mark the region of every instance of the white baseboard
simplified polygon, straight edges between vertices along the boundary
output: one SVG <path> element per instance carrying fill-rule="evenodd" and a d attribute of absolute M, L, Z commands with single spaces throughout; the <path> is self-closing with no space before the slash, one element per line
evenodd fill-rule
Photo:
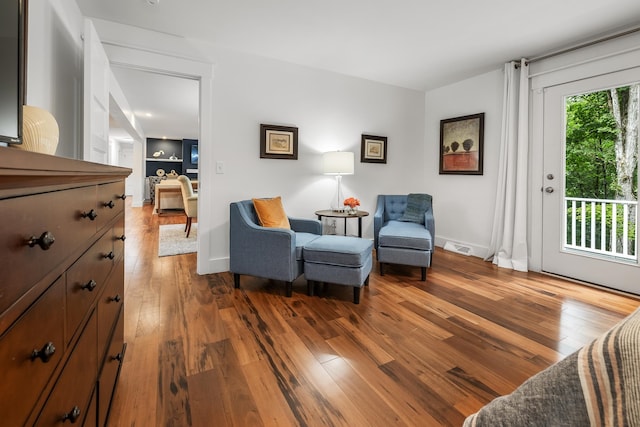
<path fill-rule="evenodd" d="M 445 237 L 436 237 L 435 242 L 436 246 L 441 247 L 446 250 L 452 250 L 453 252 L 460 253 L 466 255 L 478 257 L 484 259 L 488 251 L 487 247 L 482 246 Z"/>
<path fill-rule="evenodd" d="M 230 267 L 229 257 L 222 257 L 224 258 L 210 259 L 207 260 L 203 263 L 202 270 L 199 262 L 197 273 L 201 275 L 206 274 L 211 274 L 225 272 L 229 271 Z"/>

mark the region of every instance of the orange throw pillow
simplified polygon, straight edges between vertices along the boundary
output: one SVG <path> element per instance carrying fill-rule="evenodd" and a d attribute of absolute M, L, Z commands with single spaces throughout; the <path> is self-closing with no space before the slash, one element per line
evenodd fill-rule
<path fill-rule="evenodd" d="M 259 221 L 263 227 L 291 229 L 289 221 L 281 202 L 281 196 L 269 199 L 252 199 Z"/>

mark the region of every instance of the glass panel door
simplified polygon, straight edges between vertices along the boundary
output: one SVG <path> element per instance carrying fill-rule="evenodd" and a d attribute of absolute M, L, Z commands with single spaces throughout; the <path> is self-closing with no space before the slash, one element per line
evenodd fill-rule
<path fill-rule="evenodd" d="M 637 174 L 640 89 L 640 74 L 637 69 L 551 87 L 545 90 L 544 137 L 544 151 L 545 183 L 543 199 L 543 270 L 553 273 L 629 292 L 640 293 L 640 272 L 637 254 Z"/>

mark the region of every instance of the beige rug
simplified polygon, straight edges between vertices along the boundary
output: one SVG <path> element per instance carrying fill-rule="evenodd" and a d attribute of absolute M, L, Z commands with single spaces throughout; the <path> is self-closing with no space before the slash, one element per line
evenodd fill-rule
<path fill-rule="evenodd" d="M 159 229 L 159 244 L 158 255 L 159 257 L 197 252 L 197 223 L 193 223 L 191 229 L 189 238 L 186 238 L 185 228 L 185 224 L 173 224 L 161 225 Z"/>

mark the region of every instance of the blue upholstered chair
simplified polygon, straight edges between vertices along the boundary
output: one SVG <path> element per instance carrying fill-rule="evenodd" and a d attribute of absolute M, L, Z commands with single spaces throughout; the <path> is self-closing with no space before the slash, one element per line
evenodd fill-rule
<path fill-rule="evenodd" d="M 290 297 L 292 293 L 292 282 L 303 273 L 304 263 L 302 250 L 304 245 L 320 236 L 322 232 L 321 222 L 317 220 L 298 219 L 289 217 L 291 229 L 261 227 L 252 200 L 245 200 L 230 204 L 230 270 L 234 275 L 234 288 L 239 288 L 241 274 L 283 281 L 286 283 L 286 296 Z"/>
<path fill-rule="evenodd" d="M 377 259 L 380 265 L 380 274 L 384 276 L 384 264 L 400 264 L 421 267 L 421 280 L 426 281 L 426 271 L 431 265 L 434 246 L 435 228 L 431 196 L 427 194 L 417 194 L 413 195 L 378 195 L 377 206 L 374 215 L 374 244 Z"/>

